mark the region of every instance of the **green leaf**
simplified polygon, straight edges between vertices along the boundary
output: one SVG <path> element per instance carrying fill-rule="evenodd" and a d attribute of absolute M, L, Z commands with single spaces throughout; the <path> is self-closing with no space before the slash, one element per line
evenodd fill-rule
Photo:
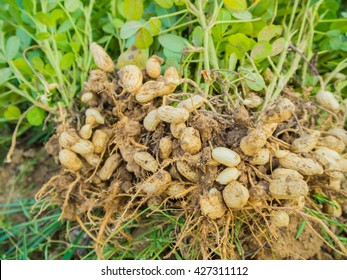
<path fill-rule="evenodd" d="M 0 85 L 4 83 L 11 77 L 12 73 L 10 68 L 8 67 L 6 68 L 1 68 L 0 71 Z"/>
<path fill-rule="evenodd" d="M 298 239 L 301 235 L 304 229 L 306 224 L 306 220 L 304 219 L 300 225 L 296 235 L 295 239 Z"/>
<path fill-rule="evenodd" d="M 168 49 L 164 48 L 163 52 L 166 58 L 178 61 L 180 61 L 182 57 L 182 53 L 178 52 L 174 52 Z"/>
<path fill-rule="evenodd" d="M 145 67 L 148 57 L 148 49 L 139 50 L 136 46 L 132 45 L 124 52 L 119 56 L 116 67 L 118 69 L 126 65 L 131 64 L 135 65 L 142 69 Z"/>
<path fill-rule="evenodd" d="M 59 19 L 61 19 L 65 17 L 65 14 L 63 10 L 59 9 L 57 9 L 53 10 L 50 14 L 50 16 L 54 19 L 52 20 L 57 21 Z"/>
<path fill-rule="evenodd" d="M 45 117 L 45 113 L 41 108 L 35 107 L 34 107 L 27 113 L 26 117 L 29 123 L 34 126 L 40 126 L 43 122 Z"/>
<path fill-rule="evenodd" d="M 272 45 L 272 49 L 271 56 L 275 56 L 281 53 L 284 49 L 285 43 L 285 39 L 283 38 L 279 38 L 275 40 Z"/>
<path fill-rule="evenodd" d="M 34 68 L 36 68 L 38 70 L 43 70 L 44 68 L 44 63 L 40 57 L 36 56 L 32 58 L 31 62 Z"/>
<path fill-rule="evenodd" d="M 203 40 L 203 31 L 201 27 L 202 26 L 196 26 L 193 31 L 192 34 L 192 41 L 195 46 L 202 46 Z"/>
<path fill-rule="evenodd" d="M 47 32 L 40 32 L 42 33 L 38 33 L 36 36 L 37 39 L 42 41 L 50 38 L 51 34 Z"/>
<path fill-rule="evenodd" d="M 177 35 L 171 34 L 165 34 L 158 37 L 159 43 L 166 49 L 170 51 L 178 53 L 182 53 L 183 50 L 188 42 L 187 40 Z"/>
<path fill-rule="evenodd" d="M 234 10 L 240 11 L 241 10 L 246 10 L 247 8 L 247 1 L 245 0 L 223 0 L 224 4 L 231 9 Z"/>
<path fill-rule="evenodd" d="M 65 0 L 64 2 L 64 6 L 67 11 L 71 13 L 84 6 L 82 5 L 81 1 L 77 0 Z"/>
<path fill-rule="evenodd" d="M 269 41 L 275 37 L 277 37 L 281 35 L 283 29 L 282 26 L 276 25 L 269 25 L 267 26 L 266 26 L 259 32 L 258 37 L 258 42 L 263 41 Z"/>
<path fill-rule="evenodd" d="M 4 117 L 7 119 L 18 119 L 21 115 L 21 111 L 18 107 L 13 105 L 9 105 L 4 112 Z"/>
<path fill-rule="evenodd" d="M 124 24 L 124 22 L 120 19 L 116 18 L 112 20 L 112 25 L 116 28 L 121 28 Z"/>
<path fill-rule="evenodd" d="M 122 27 L 120 31 L 120 37 L 121 39 L 125 39 L 129 38 L 135 34 L 143 25 L 141 22 L 137 21 L 128 21 L 130 22 L 126 22 Z"/>
<path fill-rule="evenodd" d="M 252 14 L 249 12 L 245 10 L 241 11 L 234 11 L 232 12 L 232 16 L 236 18 L 237 19 L 244 20 L 248 20 L 252 19 Z"/>
<path fill-rule="evenodd" d="M 172 7 L 174 2 L 173 0 L 155 0 L 156 3 L 163 8 L 168 9 Z"/>
<path fill-rule="evenodd" d="M 10 36 L 6 42 L 6 55 L 9 60 L 13 60 L 17 55 L 19 51 L 20 45 L 20 39 L 16 36 Z"/>
<path fill-rule="evenodd" d="M 14 60 L 13 61 L 13 62 L 16 68 L 23 74 L 27 75 L 31 75 L 32 73 L 32 72 L 29 66 L 25 60 L 21 57 L 18 58 Z"/>
<path fill-rule="evenodd" d="M 159 33 L 161 29 L 162 24 L 160 20 L 161 19 L 150 19 L 149 23 L 149 27 L 152 34 L 155 35 Z"/>
<path fill-rule="evenodd" d="M 137 20 L 141 19 L 143 12 L 143 0 L 124 0 L 124 14 L 126 19 L 129 20 Z"/>
<path fill-rule="evenodd" d="M 65 70 L 69 68 L 73 65 L 75 57 L 73 53 L 69 52 L 69 53 L 64 54 L 60 62 L 60 66 L 61 70 Z"/>
<path fill-rule="evenodd" d="M 55 21 L 55 20 L 46 13 L 42 12 L 38 12 L 35 16 L 35 17 L 37 20 L 39 22 L 44 25 L 52 27 L 53 25 L 54 27 Z"/>
<path fill-rule="evenodd" d="M 142 27 L 137 34 L 135 40 L 135 46 L 140 49 L 145 49 L 149 47 L 153 42 L 153 38 L 149 31 L 144 27 Z"/>
<path fill-rule="evenodd" d="M 231 45 L 245 52 L 249 51 L 252 47 L 252 40 L 242 33 L 238 33 L 229 36 L 228 40 Z"/>
<path fill-rule="evenodd" d="M 67 42 L 67 37 L 66 33 L 57 33 L 53 36 L 54 38 L 57 42 Z"/>
<path fill-rule="evenodd" d="M 251 56 L 255 61 L 259 62 L 263 60 L 267 57 L 271 55 L 272 51 L 272 47 L 270 43 L 268 42 L 259 42 L 257 43 L 256 43 L 251 52 Z"/>

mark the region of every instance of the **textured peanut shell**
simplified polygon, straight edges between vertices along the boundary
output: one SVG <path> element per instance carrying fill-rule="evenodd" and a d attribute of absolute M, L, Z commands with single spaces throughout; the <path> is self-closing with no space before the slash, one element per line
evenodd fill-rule
<path fill-rule="evenodd" d="M 114 70 L 114 64 L 112 60 L 106 52 L 101 46 L 94 42 L 93 42 L 90 47 L 90 49 L 94 59 L 94 61 L 98 68 L 106 72 L 113 72 Z"/>
<path fill-rule="evenodd" d="M 95 108 L 90 108 L 85 111 L 86 118 L 86 123 L 91 124 L 89 125 L 94 125 L 95 123 L 95 122 L 99 124 L 104 124 L 105 121 L 104 118 L 99 111 Z"/>
<path fill-rule="evenodd" d="M 226 205 L 230 208 L 241 208 L 246 205 L 247 202 L 249 198 L 249 192 L 247 188 L 243 185 L 237 181 L 233 181 L 230 183 L 224 188 L 223 193 L 223 198 Z"/>
<path fill-rule="evenodd" d="M 200 209 L 203 215 L 211 219 L 217 219 L 222 217 L 226 211 L 227 209 L 224 204 L 221 192 L 214 188 L 212 188 L 207 194 L 206 196 L 200 196 L 199 202 L 200 206 Z"/>
<path fill-rule="evenodd" d="M 141 167 L 146 170 L 154 173 L 155 172 L 158 170 L 158 164 L 157 162 L 151 154 L 147 152 L 138 152 L 136 153 L 135 153 L 133 158 L 136 163 Z"/>
<path fill-rule="evenodd" d="M 118 154 L 114 154 L 109 157 L 106 160 L 104 164 L 98 173 L 99 178 L 103 181 L 109 180 L 112 175 L 116 169 L 120 166 L 121 162 L 121 156 Z"/>
<path fill-rule="evenodd" d="M 149 131 L 155 131 L 157 127 L 161 120 L 160 119 L 158 116 L 158 114 L 157 109 L 150 111 L 146 116 L 143 121 L 143 124 L 146 130 Z"/>
<path fill-rule="evenodd" d="M 171 197 L 176 199 L 184 197 L 186 195 L 185 191 L 186 191 L 185 185 L 181 183 L 175 183 L 171 185 L 165 191 L 167 195 Z"/>
<path fill-rule="evenodd" d="M 164 192 L 165 192 L 169 185 L 168 184 L 172 181 L 170 173 L 164 170 L 160 170 L 155 173 L 148 179 L 145 182 L 141 183 L 139 187 L 140 187 L 142 191 L 149 195 L 159 195 Z"/>
<path fill-rule="evenodd" d="M 199 178 L 198 173 L 195 169 L 195 168 L 190 165 L 185 161 L 181 160 L 183 161 L 177 161 L 176 163 L 176 167 L 179 173 L 188 180 L 192 182 L 197 182 Z"/>
<path fill-rule="evenodd" d="M 346 147 L 344 143 L 339 137 L 333 136 L 329 135 L 331 136 L 321 137 L 319 140 L 318 146 L 326 147 L 339 153 L 341 153 L 345 150 L 345 146 Z"/>
<path fill-rule="evenodd" d="M 289 177 L 303 179 L 303 177 L 300 173 L 296 171 L 291 169 L 282 168 L 278 168 L 274 170 L 272 174 L 272 178 L 276 179 L 277 178 Z"/>
<path fill-rule="evenodd" d="M 92 128 L 90 124 L 86 124 L 82 126 L 79 132 L 80 137 L 86 140 L 90 139 L 92 135 Z"/>
<path fill-rule="evenodd" d="M 187 110 L 188 112 L 192 112 L 196 110 L 201 107 L 204 103 L 204 101 L 205 99 L 199 95 L 194 95 L 194 96 L 180 102 L 177 106 L 177 108 L 183 108 Z"/>
<path fill-rule="evenodd" d="M 265 135 L 267 139 L 272 136 L 275 130 L 277 129 L 278 125 L 277 123 L 267 123 L 261 122 L 257 124 L 256 129 L 256 130 L 260 131 L 265 134 Z"/>
<path fill-rule="evenodd" d="M 321 165 L 316 161 L 314 159 L 306 158 L 305 158 L 293 153 L 288 153 L 285 157 L 279 158 L 279 163 L 285 168 L 295 170 L 304 175 L 316 175 L 321 174 L 323 173 L 323 169 Z"/>
<path fill-rule="evenodd" d="M 170 137 L 168 136 L 161 138 L 161 140 L 159 142 L 159 151 L 161 158 L 166 159 L 167 159 L 170 157 L 173 150 L 173 143 Z"/>
<path fill-rule="evenodd" d="M 72 171 L 78 171 L 83 168 L 83 164 L 82 162 L 74 152 L 67 149 L 64 149 L 59 152 L 59 160 L 62 165 L 66 168 Z"/>
<path fill-rule="evenodd" d="M 248 135 L 243 138 L 242 139 L 240 143 L 240 147 L 242 151 L 245 155 L 252 156 L 256 154 L 261 148 L 263 148 L 266 143 L 267 140 L 265 134 L 258 130 L 252 130 Z"/>
<path fill-rule="evenodd" d="M 109 137 L 107 133 L 103 130 L 96 130 L 93 135 L 92 140 L 93 146 L 94 144 L 94 152 L 98 154 L 102 153 L 105 149 L 107 146 L 108 141 Z"/>
<path fill-rule="evenodd" d="M 183 121 L 182 123 L 171 123 L 170 125 L 170 129 L 172 136 L 178 139 L 179 139 L 182 132 L 186 127 L 186 125 Z"/>
<path fill-rule="evenodd" d="M 137 66 L 133 65 L 127 65 L 123 67 L 118 71 L 118 72 L 120 79 L 119 83 L 123 88 L 123 89 L 131 93 L 135 93 L 139 90 L 142 85 L 143 77 L 142 72 Z"/>
<path fill-rule="evenodd" d="M 320 134 L 320 132 L 318 131 L 316 131 L 309 134 L 302 135 L 302 136 L 294 140 L 291 145 L 291 151 L 298 153 L 309 152 L 313 150 L 316 146 L 317 145 Z"/>
<path fill-rule="evenodd" d="M 277 227 L 287 227 L 289 224 L 290 218 L 289 220 L 289 215 L 284 211 L 280 210 L 276 210 L 271 212 L 270 220 L 273 225 Z"/>
<path fill-rule="evenodd" d="M 141 103 L 145 103 L 150 101 L 157 97 L 161 97 L 162 96 L 171 94 L 175 90 L 176 86 L 172 84 L 167 84 L 163 81 L 147 81 L 146 83 L 142 85 L 138 91 L 135 96 L 136 100 Z"/>
<path fill-rule="evenodd" d="M 247 98 L 243 100 L 243 103 L 246 107 L 251 108 L 256 108 L 260 106 L 263 103 L 264 99 L 255 94 L 250 94 Z"/>
<path fill-rule="evenodd" d="M 60 136 L 59 137 L 59 142 L 60 146 L 66 149 L 68 149 L 77 142 L 82 139 L 79 137 L 74 129 L 70 129 L 67 131 L 62 132 Z"/>
<path fill-rule="evenodd" d="M 269 188 L 269 191 L 272 197 L 279 199 L 295 199 L 301 196 L 306 196 L 308 193 L 308 187 L 307 183 L 303 180 L 299 178 L 297 178 L 286 176 L 288 177 L 282 177 L 271 180 Z"/>
<path fill-rule="evenodd" d="M 270 153 L 269 149 L 263 148 L 262 148 L 254 154 L 250 161 L 251 164 L 256 165 L 264 165 L 269 162 L 270 158 Z"/>
<path fill-rule="evenodd" d="M 100 160 L 100 157 L 94 153 L 90 153 L 92 154 L 85 154 L 81 156 L 89 163 L 87 164 L 89 164 L 94 167 L 96 167 L 98 164 Z"/>
<path fill-rule="evenodd" d="M 155 55 L 153 55 L 153 56 L 149 58 L 146 64 L 146 71 L 149 76 L 154 79 L 155 79 L 160 76 L 161 70 L 161 64 L 162 64 L 164 60 L 162 58 Z"/>
<path fill-rule="evenodd" d="M 240 163 L 241 162 L 241 158 L 240 157 L 237 153 L 230 149 L 223 147 L 217 147 L 212 150 L 212 158 L 218 162 L 229 167 L 234 167 Z"/>
<path fill-rule="evenodd" d="M 180 78 L 179 74 L 176 68 L 177 67 L 172 66 L 168 68 L 167 68 L 164 73 L 165 82 L 168 83 L 178 83 L 178 82 Z"/>
<path fill-rule="evenodd" d="M 191 154 L 195 154 L 199 152 L 201 150 L 202 142 L 201 144 L 200 134 L 198 130 L 194 128 L 190 127 L 186 127 L 182 132 L 180 136 L 180 144 L 183 151 Z"/>
<path fill-rule="evenodd" d="M 266 107 L 266 108 L 261 115 L 262 122 L 263 121 L 267 123 L 279 123 L 283 122 L 287 120 L 291 117 L 295 110 L 295 106 L 294 105 L 289 99 L 281 97 L 279 97 L 274 101 Z"/>
<path fill-rule="evenodd" d="M 323 107 L 329 110 L 334 112 L 338 111 L 339 107 L 339 103 L 331 92 L 327 91 L 320 91 L 316 96 L 317 102 Z"/>
<path fill-rule="evenodd" d="M 158 108 L 158 116 L 162 121 L 170 123 L 181 123 L 187 121 L 189 117 L 189 112 L 186 110 L 182 108 L 177 108 L 170 106 L 162 106 Z"/>
<path fill-rule="evenodd" d="M 347 131 L 345 129 L 338 127 L 334 127 L 336 128 L 331 128 L 328 132 L 334 135 L 335 136 L 339 137 L 344 143 L 346 146 L 347 144 Z"/>

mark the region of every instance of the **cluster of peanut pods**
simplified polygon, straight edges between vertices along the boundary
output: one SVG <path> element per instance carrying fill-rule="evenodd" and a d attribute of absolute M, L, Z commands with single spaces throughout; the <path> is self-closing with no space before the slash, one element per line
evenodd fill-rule
<path fill-rule="evenodd" d="M 82 102 L 95 105 L 85 111 L 84 123 L 78 130 L 70 128 L 60 134 L 59 141 L 61 148 L 59 155 L 60 163 L 67 169 L 73 172 L 80 172 L 91 167 L 96 169 L 91 183 L 96 184 L 105 183 L 110 185 L 114 179 L 115 172 L 122 163 L 127 162 L 127 171 L 132 172 L 135 166 L 146 173 L 146 177 L 134 179 L 134 190 L 152 198 L 165 196 L 174 199 L 182 199 L 189 194 L 190 190 L 200 190 L 199 178 L 203 169 L 198 166 L 204 161 L 204 165 L 218 167 L 218 174 L 215 179 L 215 185 L 204 193 L 200 193 L 199 202 L 201 213 L 211 219 L 221 218 L 228 209 L 240 209 L 244 207 L 265 207 L 273 200 L 282 201 L 286 204 L 301 208 L 305 206 L 305 198 L 310 190 L 309 182 L 316 176 L 326 176 L 329 188 L 338 190 L 345 179 L 344 174 L 347 170 L 347 160 L 343 155 L 347 141 L 347 132 L 341 128 L 333 128 L 326 132 L 307 130 L 284 148 L 277 145 L 273 135 L 279 125 L 291 118 L 295 111 L 295 105 L 287 98 L 279 97 L 262 111 L 256 124 L 248 127 L 248 134 L 241 139 L 237 152 L 229 147 L 211 147 L 210 143 L 203 143 L 200 130 L 188 125 L 190 118 L 198 114 L 202 107 L 209 103 L 205 96 L 197 94 L 188 94 L 179 102 L 166 104 L 164 96 L 170 96 L 181 82 L 179 74 L 175 67 L 169 67 L 161 76 L 161 65 L 164 59 L 152 55 L 143 71 L 134 65 L 127 65 L 117 71 L 117 82 L 124 92 L 130 94 L 137 103 L 150 108 L 140 122 L 142 132 L 150 135 L 156 131 L 159 124 L 164 123 L 167 131 L 157 144 L 159 153 L 146 149 L 135 149 L 132 154 L 108 148 L 115 138 L 114 131 L 107 125 L 101 109 L 95 106 L 96 92 L 83 92 L 81 96 Z M 238 180 L 242 172 L 239 167 L 246 164 L 256 166 L 266 166 L 270 172 L 251 185 Z M 95 63 L 102 72 L 114 73 L 114 64 L 102 47 L 93 43 L 91 49 Z M 271 212 L 271 222 L 278 227 L 289 225 L 289 217 L 287 212 L 278 210 Z M 263 99 L 253 94 L 242 103 L 250 108 L 261 105 Z M 206 147 L 210 148 L 210 159 L 202 161 L 202 150 Z M 173 149 L 181 149 L 183 157 L 173 156 Z M 340 215 L 344 206 L 340 205 L 339 209 L 333 209 L 335 215 Z M 277 160 L 277 167 L 272 171 L 272 160 Z M 154 101 L 162 100 L 159 106 L 153 107 Z M 144 73 L 150 78 L 144 83 Z M 325 96 L 320 96 L 321 102 Z"/>

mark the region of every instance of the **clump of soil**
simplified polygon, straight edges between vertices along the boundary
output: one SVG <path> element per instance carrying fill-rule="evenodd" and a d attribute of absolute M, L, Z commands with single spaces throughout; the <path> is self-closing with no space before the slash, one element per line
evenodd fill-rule
<path fill-rule="evenodd" d="M 109 60 L 100 62 L 100 57 L 107 55 L 97 48 L 94 58 L 99 70 L 92 70 L 80 98 L 84 104 L 78 117 L 74 115 L 58 128 L 46 147 L 62 164 L 61 172 L 49 180 L 36 196 L 39 201 L 48 194 L 53 201 L 61 205 L 63 218 L 77 221 L 95 242 L 97 252 L 101 259 L 104 246 L 121 238 L 132 239 L 131 234 L 123 231 L 122 226 L 128 221 L 134 219 L 141 221 L 140 212 L 149 206 L 154 212 L 160 209 L 170 210 L 174 220 L 184 216 L 185 225 L 175 233 L 177 240 L 174 250 L 179 249 L 184 257 L 186 244 L 199 244 L 197 258 L 209 259 L 214 258 L 232 259 L 245 257 L 250 258 L 269 258 L 269 252 L 275 252 L 275 258 L 311 258 L 317 255 L 324 241 L 319 228 L 323 226 L 325 231 L 335 243 L 334 250 L 346 256 L 346 249 L 323 221 L 305 210 L 311 209 L 324 216 L 343 222 L 342 209 L 346 208 L 346 184 L 344 175 L 347 171 L 347 160 L 344 155 L 347 133 L 342 129 L 339 134 L 333 131 L 337 124 L 331 121 L 321 126 L 316 125 L 319 113 L 307 114 L 308 108 L 315 113 L 319 110 L 313 104 L 309 105 L 296 96 L 285 93 L 259 110 L 249 102 L 236 107 L 220 98 L 207 96 L 196 84 L 188 79 L 181 79 L 176 69 L 170 66 L 162 77 L 158 71 L 163 60 L 156 57 L 150 59 L 146 69 L 142 70 L 131 64 L 114 72 Z M 327 210 L 312 202 L 312 194 L 322 195 L 334 201 L 335 208 Z M 295 232 L 304 218 L 308 228 L 295 240 Z M 183 83 L 190 83 L 192 93 L 180 93 L 175 90 Z M 246 255 L 235 248 L 241 245 Z M 335 112 L 334 116 L 343 116 L 343 112 Z M 166 258 L 170 258 L 173 251 L 167 253 Z"/>

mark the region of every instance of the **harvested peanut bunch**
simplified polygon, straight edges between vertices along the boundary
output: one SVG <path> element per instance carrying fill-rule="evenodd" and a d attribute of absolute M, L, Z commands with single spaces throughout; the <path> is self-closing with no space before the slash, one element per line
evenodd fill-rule
<path fill-rule="evenodd" d="M 62 206 L 62 217 L 89 225 L 89 233 L 99 247 L 105 241 L 109 242 L 111 233 L 114 237 L 132 239 L 131 234 L 121 231 L 122 224 L 136 219 L 140 222 L 146 211 L 171 213 L 173 220 L 186 219 L 185 232 L 174 232 L 181 243 L 193 242 L 200 234 L 211 240 L 210 252 L 202 252 L 202 257 L 218 248 L 216 239 L 228 242 L 229 227 L 233 228 L 238 219 L 246 222 L 257 237 L 253 244 L 277 242 L 275 238 L 266 238 L 275 232 L 289 228 L 296 215 L 302 214 L 305 208 L 312 206 L 313 197 L 322 196 L 332 199 L 339 208 L 329 207 L 333 204 L 322 205 L 321 211 L 336 218 L 340 217 L 346 207 L 346 200 L 341 193 L 346 189 L 347 160 L 345 155 L 347 140 L 347 133 L 342 127 L 332 123 L 323 127 L 315 125 L 316 121 L 307 119 L 301 100 L 285 94 L 270 102 L 259 94 L 248 90 L 244 95 L 243 102 L 227 103 L 223 97 L 205 95 L 203 91 L 191 82 L 188 86 L 189 92 L 176 91 L 188 79 L 182 79 L 176 67 L 165 67 L 164 58 L 154 55 L 149 58 L 143 70 L 136 65 L 127 65 L 115 70 L 112 60 L 101 47 L 93 42 L 91 49 L 98 70 L 92 70 L 90 79 L 85 85 L 81 95 L 81 114 L 70 118 L 58 128 L 55 143 L 59 161 L 62 167 L 61 173 L 50 180 L 37 195 L 39 200 L 49 195 Z M 331 93 L 324 91 L 316 95 L 319 106 L 339 114 L 340 105 Z"/>

